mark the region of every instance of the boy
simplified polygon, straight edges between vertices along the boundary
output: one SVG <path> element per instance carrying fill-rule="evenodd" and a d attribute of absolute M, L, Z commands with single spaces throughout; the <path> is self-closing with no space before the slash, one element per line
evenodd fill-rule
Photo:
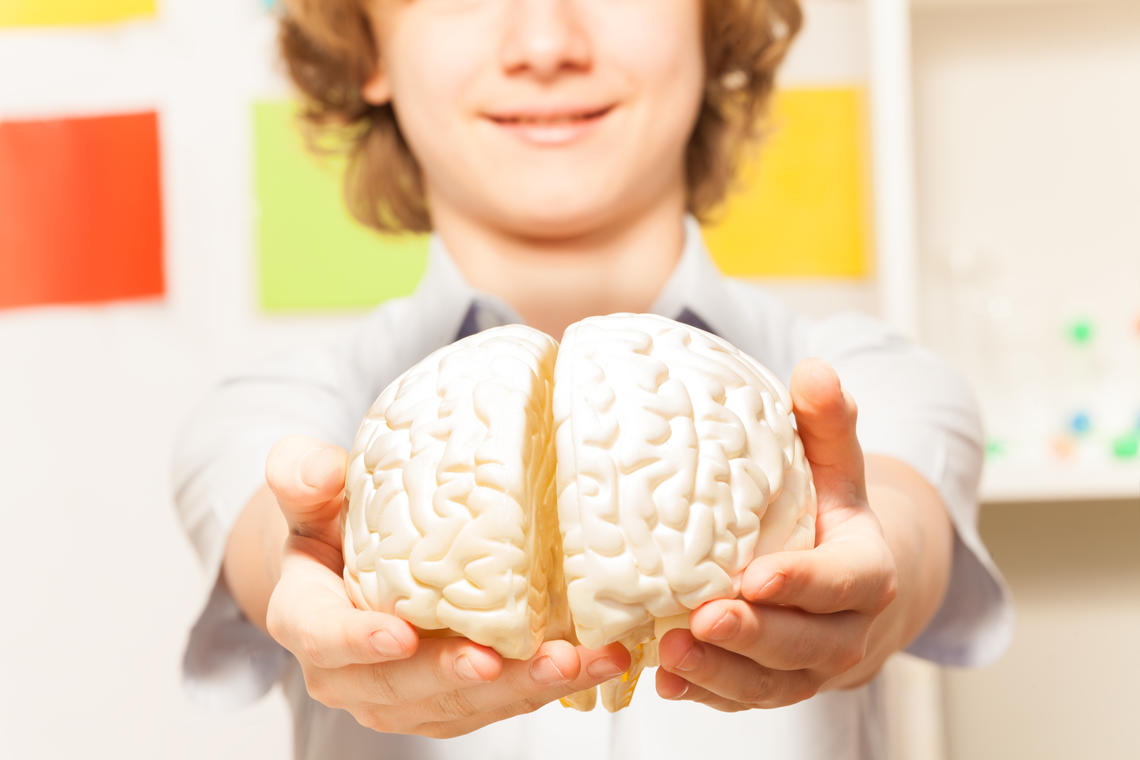
<path fill-rule="evenodd" d="M 186 683 L 215 700 L 250 701 L 280 678 L 292 708 L 297 758 L 557 757 L 676 758 L 760 749 L 782 758 L 870 758 L 883 756 L 882 719 L 874 677 L 890 653 L 905 649 L 946 664 L 981 663 L 1000 653 L 1008 633 L 1009 601 L 976 532 L 976 491 L 981 465 L 981 433 L 974 402 L 963 381 L 929 352 L 909 344 L 875 320 L 850 314 L 814 322 L 796 315 L 756 286 L 721 277 L 704 248 L 697 219 L 725 195 L 734 156 L 765 112 L 777 68 L 802 21 L 796 0 L 307 0 L 286 3 L 281 42 L 291 75 L 308 100 L 310 125 L 339 125 L 351 158 L 346 197 L 357 218 L 379 229 L 432 230 L 429 269 L 415 294 L 377 307 L 342 341 L 292 354 L 215 388 L 183 430 L 174 456 L 178 508 L 215 581 L 186 653 Z M 368 406 L 386 383 L 434 349 L 490 325 L 522 321 L 559 338 L 568 324 L 586 316 L 622 311 L 660 313 L 717 333 L 755 357 L 791 386 L 797 423 L 820 495 L 816 549 L 758 557 L 747 570 L 740 599 L 709 602 L 691 614 L 691 629 L 664 636 L 655 687 L 618 715 L 571 712 L 551 702 L 624 671 L 629 655 L 617 644 L 595 651 L 551 640 L 529 661 L 509 661 L 465 639 L 423 639 L 397 617 L 353 608 L 343 589 L 339 522 L 347 449 Z"/>

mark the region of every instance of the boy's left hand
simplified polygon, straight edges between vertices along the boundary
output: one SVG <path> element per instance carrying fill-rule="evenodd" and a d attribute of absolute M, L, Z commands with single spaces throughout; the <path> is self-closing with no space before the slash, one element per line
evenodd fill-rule
<path fill-rule="evenodd" d="M 789 384 L 798 428 L 812 472 L 818 499 L 816 546 L 813 550 L 780 552 L 758 557 L 747 567 L 742 582 L 741 599 L 709 601 L 690 614 L 690 630 L 670 630 L 660 641 L 660 667 L 657 673 L 657 692 L 664 698 L 693 700 L 724 711 L 778 707 L 807 699 L 829 685 L 855 686 L 869 679 L 882 663 L 863 663 L 873 623 L 895 598 L 898 584 L 895 561 L 878 520 L 868 505 L 862 450 L 855 434 L 856 406 L 831 367 L 820 359 L 807 359 L 798 365 Z"/>

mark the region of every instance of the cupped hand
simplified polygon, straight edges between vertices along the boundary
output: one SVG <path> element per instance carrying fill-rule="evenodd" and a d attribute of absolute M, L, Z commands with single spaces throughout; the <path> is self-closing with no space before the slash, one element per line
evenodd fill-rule
<path fill-rule="evenodd" d="M 816 547 L 812 550 L 779 552 L 758 557 L 749 564 L 742 580 L 741 599 L 709 601 L 692 612 L 689 630 L 671 630 L 661 639 L 657 691 L 664 698 L 693 700 L 724 711 L 777 707 L 801 701 L 832 685 L 855 686 L 874 675 L 857 671 L 867 652 L 873 624 L 896 597 L 898 582 L 895 562 L 879 522 L 868 505 L 863 454 L 855 433 L 857 410 L 854 400 L 844 391 L 834 370 L 820 359 L 806 359 L 797 366 L 790 383 L 794 414 L 817 491 Z"/>
<path fill-rule="evenodd" d="M 275 443 L 266 463 L 266 479 L 290 528 L 280 565 L 280 577 L 270 597 L 266 621 L 269 634 L 298 659 L 310 696 L 325 705 L 348 711 L 361 725 L 381 732 L 443 737 L 458 736 L 598 684 L 627 670 L 630 655 L 618 643 L 594 651 L 559 640 L 544 642 L 535 656 L 526 661 L 504 659 L 491 649 L 459 637 L 421 639 L 413 627 L 394 615 L 355 608 L 344 587 L 340 512 L 344 497 L 347 457 L 344 449 L 303 436 L 289 436 Z"/>

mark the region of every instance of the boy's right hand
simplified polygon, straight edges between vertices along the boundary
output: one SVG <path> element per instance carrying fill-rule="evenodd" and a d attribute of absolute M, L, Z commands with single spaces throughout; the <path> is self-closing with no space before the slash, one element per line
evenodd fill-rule
<path fill-rule="evenodd" d="M 530 661 L 505 660 L 493 650 L 460 637 L 419 639 L 413 627 L 392 614 L 356 609 L 345 590 L 340 520 L 348 458 L 343 448 L 302 436 L 288 436 L 275 443 L 266 462 L 266 479 L 289 528 L 280 563 L 280 576 L 269 599 L 266 624 L 270 635 L 298 658 L 309 694 L 324 705 L 348 711 L 360 724 L 377 731 L 445 738 L 467 733 L 493 722 L 534 710 L 551 701 L 592 686 L 626 671 L 630 656 L 619 643 L 594 651 L 562 641 L 546 641 Z"/>

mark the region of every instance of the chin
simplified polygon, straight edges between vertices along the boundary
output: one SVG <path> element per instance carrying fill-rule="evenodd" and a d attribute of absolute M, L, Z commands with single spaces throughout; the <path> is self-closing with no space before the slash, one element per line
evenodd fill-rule
<path fill-rule="evenodd" d="M 610 198 L 608 193 L 604 195 L 579 192 L 567 198 L 538 193 L 516 195 L 516 202 L 507 209 L 501 208 L 498 215 L 513 233 L 533 238 L 548 239 L 576 237 L 586 235 L 612 223 L 614 219 L 622 215 L 622 207 L 617 198 Z M 524 204 L 517 203 L 517 198 L 527 198 Z M 587 203 L 584 198 L 592 198 Z"/>
<path fill-rule="evenodd" d="M 510 218 L 508 225 L 511 232 L 520 236 L 534 239 L 555 240 L 574 238 L 590 235 L 606 225 L 610 220 L 610 215 L 600 210 L 584 210 L 580 212 L 569 212 L 565 209 L 536 211 L 529 213 L 516 211 Z"/>

